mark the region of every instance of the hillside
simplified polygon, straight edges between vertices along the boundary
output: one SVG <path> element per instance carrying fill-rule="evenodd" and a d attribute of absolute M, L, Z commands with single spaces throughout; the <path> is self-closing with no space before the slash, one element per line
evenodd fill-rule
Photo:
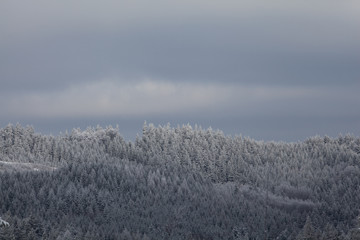
<path fill-rule="evenodd" d="M 0 227 L 0 239 L 217 239 L 324 239 L 360 239 L 359 223 L 358 219 L 360 206 L 360 139 L 352 136 L 341 136 L 337 138 L 321 137 L 312 137 L 303 142 L 291 143 L 256 141 L 242 136 L 234 137 L 226 136 L 221 132 L 187 125 L 175 128 L 168 126 L 156 126 L 144 124 L 143 133 L 133 142 L 124 141 L 117 128 L 89 128 L 84 131 L 76 128 L 70 133 L 55 137 L 37 134 L 33 128 L 10 125 L 0 130 L 0 217 L 11 225 Z"/>

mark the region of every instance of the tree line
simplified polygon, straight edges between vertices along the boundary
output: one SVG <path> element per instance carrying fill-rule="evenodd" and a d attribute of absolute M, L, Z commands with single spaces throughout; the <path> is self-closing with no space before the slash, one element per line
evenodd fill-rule
<path fill-rule="evenodd" d="M 360 175 L 360 138 L 348 135 L 335 138 L 315 136 L 302 142 L 293 143 L 256 141 L 242 136 L 225 136 L 221 131 L 185 125 L 174 128 L 169 125 L 157 127 L 144 123 L 142 134 L 133 141 L 124 141 L 117 127 L 90 127 L 83 131 L 79 129 L 57 136 L 40 135 L 32 128 L 19 125 L 8 125 L 0 130 L 0 161 L 7 164 L 0 165 L 0 217 L 10 225 L 0 227 L 0 239 L 359 239 Z M 48 168 L 31 170 L 17 167 L 12 163 L 22 163 L 48 166 Z"/>

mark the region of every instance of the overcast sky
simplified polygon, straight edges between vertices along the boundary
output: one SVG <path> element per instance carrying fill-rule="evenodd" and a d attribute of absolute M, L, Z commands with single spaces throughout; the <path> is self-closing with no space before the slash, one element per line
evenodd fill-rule
<path fill-rule="evenodd" d="M 318 134 L 333 136 L 349 133 L 360 136 L 360 1 L 315 0 L 311 1 L 295 0 L 183 0 L 179 1 L 155 0 L 58 1 L 40 0 L 25 1 L 1 0 L 0 5 L 0 118 L 1 128 L 10 122 L 33 125 L 38 132 L 55 135 L 76 127 L 118 125 L 125 138 L 132 139 L 140 132 L 144 121 L 157 125 L 169 123 L 175 126 L 188 123 L 222 130 L 227 134 L 248 136 L 258 140 L 299 141 Z"/>

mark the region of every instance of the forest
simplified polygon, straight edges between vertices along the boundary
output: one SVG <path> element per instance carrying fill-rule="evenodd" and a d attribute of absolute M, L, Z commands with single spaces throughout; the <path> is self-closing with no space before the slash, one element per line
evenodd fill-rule
<path fill-rule="evenodd" d="M 174 127 L 168 125 L 156 127 L 145 122 L 141 133 L 134 141 L 127 141 L 122 137 L 118 127 L 90 127 L 85 130 L 77 129 L 56 136 L 37 134 L 32 126 L 10 125 L 0 129 L 0 239 L 137 239 L 281 239 L 312 239 L 335 240 L 360 239 L 360 138 L 351 135 L 339 136 L 335 138 L 315 136 L 301 142 L 264 142 L 241 136 L 227 136 L 221 131 L 186 125 Z"/>

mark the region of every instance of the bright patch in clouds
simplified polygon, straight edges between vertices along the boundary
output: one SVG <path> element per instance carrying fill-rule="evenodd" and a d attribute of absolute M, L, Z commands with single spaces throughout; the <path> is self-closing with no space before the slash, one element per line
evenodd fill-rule
<path fill-rule="evenodd" d="M 62 91 L 54 92 L 30 92 L 8 96 L 9 100 L 6 104 L 2 100 L 1 107 L 7 110 L 7 114 L 23 117 L 97 117 L 105 116 L 110 117 L 126 117 L 154 115 L 156 114 L 189 113 L 204 111 L 220 112 L 225 108 L 233 107 L 245 114 L 259 109 L 272 102 L 287 101 L 298 99 L 309 99 L 321 95 L 321 91 L 314 89 L 287 87 L 270 87 L 250 85 L 208 83 L 190 83 L 170 82 L 147 79 L 133 84 L 108 80 L 74 85 Z"/>
<path fill-rule="evenodd" d="M 164 82 L 160 81 L 146 80 L 140 82 L 136 84 L 124 83 L 119 83 L 107 80 L 107 81 L 94 82 L 89 84 L 75 85 L 63 91 L 48 93 L 49 92 L 37 93 L 26 93 L 22 95 L 11 96 L 11 100 L 2 108 L 7 108 L 9 114 L 25 116 L 60 117 L 77 117 L 86 116 L 90 117 L 99 116 L 139 116 L 148 114 L 167 113 L 182 111 L 194 110 L 226 101 L 231 88 L 220 86 L 206 86 Z"/>

